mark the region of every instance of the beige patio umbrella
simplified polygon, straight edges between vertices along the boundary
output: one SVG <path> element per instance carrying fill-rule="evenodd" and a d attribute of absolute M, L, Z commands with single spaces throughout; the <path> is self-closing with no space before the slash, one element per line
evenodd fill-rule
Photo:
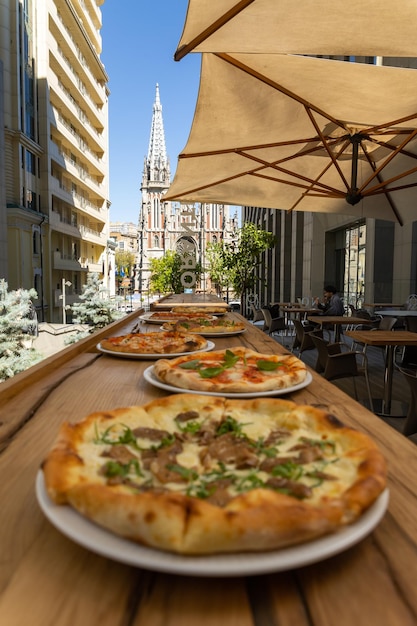
<path fill-rule="evenodd" d="M 312 211 L 394 220 L 402 224 L 417 217 L 417 70 L 362 64 L 300 56 L 256 54 L 206 54 L 202 55 L 201 79 L 196 109 L 188 141 L 179 158 L 174 180 L 165 199 L 268 207 L 278 209 Z"/>
<path fill-rule="evenodd" d="M 219 0 L 189 0 L 184 29 L 174 59 L 179 60 L 189 52 L 223 52 L 280 53 L 326 55 L 401 56 L 417 57 L 417 3 L 412 0 Z"/>

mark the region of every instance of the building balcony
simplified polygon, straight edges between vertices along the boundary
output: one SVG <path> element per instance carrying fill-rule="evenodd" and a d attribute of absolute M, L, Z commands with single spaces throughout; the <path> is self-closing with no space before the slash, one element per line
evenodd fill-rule
<path fill-rule="evenodd" d="M 105 140 L 104 135 L 99 133 L 97 129 L 89 123 L 89 118 L 80 109 L 70 92 L 55 74 L 51 72 L 49 79 L 51 101 L 56 109 L 65 107 L 68 118 L 72 118 L 71 122 L 75 125 L 75 133 L 79 136 L 77 131 L 82 128 L 85 135 L 88 135 L 87 145 L 94 148 L 97 152 L 105 153 Z"/>
<path fill-rule="evenodd" d="M 83 240 L 106 247 L 107 239 L 106 233 L 103 233 L 84 226 L 83 225 L 79 225 L 78 229 L 81 236 Z"/>
<path fill-rule="evenodd" d="M 93 273 L 103 274 L 103 266 L 102 262 L 98 262 L 100 263 L 88 263 L 88 272 Z"/>
<path fill-rule="evenodd" d="M 55 211 L 51 211 L 50 216 L 50 224 L 52 229 L 59 232 L 75 238 L 80 238 L 80 231 L 77 226 L 62 219 L 59 213 Z"/>
<path fill-rule="evenodd" d="M 72 34 L 63 21 L 61 16 L 58 12 L 51 9 L 50 15 L 51 19 L 49 24 L 51 41 L 49 45 L 52 49 L 56 44 L 62 47 L 66 54 L 74 60 L 74 64 L 79 63 L 76 68 L 78 73 L 88 84 L 94 97 L 96 103 L 104 104 L 106 101 L 106 94 L 104 81 L 97 78 L 93 72 L 86 58 L 81 51 L 79 44 L 75 42 Z"/>
<path fill-rule="evenodd" d="M 87 268 L 83 267 L 80 261 L 70 255 L 66 255 L 56 250 L 53 254 L 53 270 L 72 271 L 80 271 Z"/>

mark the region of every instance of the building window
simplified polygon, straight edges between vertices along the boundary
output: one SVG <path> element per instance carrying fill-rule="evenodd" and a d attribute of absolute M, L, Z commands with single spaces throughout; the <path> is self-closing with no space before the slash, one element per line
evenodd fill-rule
<path fill-rule="evenodd" d="M 34 231 L 33 233 L 32 240 L 33 250 L 32 250 L 34 255 L 35 255 L 39 254 L 40 250 L 40 235 L 38 231 Z"/>
<path fill-rule="evenodd" d="M 35 155 L 28 150 L 25 150 L 25 166 L 26 172 L 36 175 L 36 159 Z"/>
<path fill-rule="evenodd" d="M 366 238 L 366 224 L 361 224 L 346 229 L 345 234 L 345 260 L 344 283 L 344 296 L 346 304 L 351 304 L 355 307 L 361 307 L 364 293 L 365 277 Z"/>

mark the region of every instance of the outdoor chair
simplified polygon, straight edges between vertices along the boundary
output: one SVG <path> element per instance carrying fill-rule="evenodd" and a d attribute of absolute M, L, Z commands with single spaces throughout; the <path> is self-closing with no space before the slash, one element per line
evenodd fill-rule
<path fill-rule="evenodd" d="M 295 318 L 292 322 L 294 327 L 295 333 L 294 339 L 291 351 L 297 350 L 300 358 L 304 351 L 311 350 L 315 350 L 316 347 L 311 336 L 312 331 L 308 331 L 301 321 Z M 323 336 L 323 330 L 315 330 L 314 332 L 319 336 Z"/>
<path fill-rule="evenodd" d="M 400 367 L 411 368 L 417 368 L 417 348 L 414 346 L 404 346 L 402 349 L 402 353 L 401 358 Z M 407 316 L 402 319 L 404 319 L 405 329 L 410 332 L 417 332 L 417 316 Z"/>
<path fill-rule="evenodd" d="M 407 299 L 405 306 L 405 309 L 408 310 L 417 310 L 417 294 L 410 294 Z"/>
<path fill-rule="evenodd" d="M 368 364 L 366 354 L 362 351 L 350 350 L 343 342 L 333 343 L 329 343 L 315 333 L 311 333 L 311 337 L 318 351 L 318 356 L 316 369 L 326 380 L 331 381 L 349 377 L 353 379 L 354 392 L 356 400 L 358 400 L 356 381 L 356 377 L 360 376 L 364 377 L 368 394 L 369 406 L 373 412 L 373 405 L 368 374 Z"/>
<path fill-rule="evenodd" d="M 264 322 L 265 324 L 265 319 L 261 309 L 256 308 L 254 304 L 250 302 L 250 309 L 252 313 L 253 319 L 251 320 L 253 324 L 254 324 L 258 322 Z"/>
<path fill-rule="evenodd" d="M 269 335 L 271 336 L 275 333 L 279 333 L 283 338 L 283 332 L 288 329 L 285 317 L 272 317 L 271 311 L 267 308 L 261 308 L 265 323 L 263 330 Z"/>
<path fill-rule="evenodd" d="M 402 429 L 402 433 L 406 436 L 409 437 L 413 435 L 417 436 L 417 370 L 400 367 L 397 367 L 406 380 L 409 386 L 411 393 L 411 399 L 408 410 L 407 416 Z M 413 439 L 417 444 L 417 438 L 415 437 Z"/>

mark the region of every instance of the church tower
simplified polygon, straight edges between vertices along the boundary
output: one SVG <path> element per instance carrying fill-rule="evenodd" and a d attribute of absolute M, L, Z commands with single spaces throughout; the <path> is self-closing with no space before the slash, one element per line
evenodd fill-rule
<path fill-rule="evenodd" d="M 237 214 L 230 219 L 229 208 L 223 205 L 197 203 L 192 205 L 164 201 L 164 195 L 170 186 L 170 166 L 166 150 L 164 129 L 159 89 L 157 84 L 147 156 L 144 161 L 141 188 L 142 199 L 138 227 L 138 258 L 135 280 L 135 291 L 144 292 L 149 289 L 150 261 L 154 258 L 161 258 L 168 250 L 191 253 L 199 264 L 204 268 L 206 246 L 208 242 L 229 241 L 235 237 L 237 228 Z M 204 290 L 210 288 L 207 276 L 203 276 L 200 287 Z"/>

